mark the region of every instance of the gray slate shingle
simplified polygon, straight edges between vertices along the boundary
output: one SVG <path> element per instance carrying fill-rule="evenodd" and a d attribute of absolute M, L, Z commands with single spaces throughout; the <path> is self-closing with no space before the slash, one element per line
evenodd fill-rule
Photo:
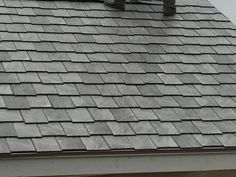
<path fill-rule="evenodd" d="M 0 73 L 0 153 L 21 152 L 43 152 L 115 150 L 180 150 L 187 148 L 199 150 L 230 147 L 235 148 L 235 143 L 236 124 L 235 120 L 236 96 L 236 83 L 235 26 L 206 1 L 184 1 L 178 2 L 178 10 L 176 16 L 165 18 L 160 14 L 163 4 L 151 5 L 143 5 L 137 4 L 127 5 L 132 11 L 125 11 L 121 14 L 107 9 L 100 3 L 57 1 L 53 2 L 45 1 L 31 2 L 21 0 L 0 2 L 2 13 L 0 23 Z"/>

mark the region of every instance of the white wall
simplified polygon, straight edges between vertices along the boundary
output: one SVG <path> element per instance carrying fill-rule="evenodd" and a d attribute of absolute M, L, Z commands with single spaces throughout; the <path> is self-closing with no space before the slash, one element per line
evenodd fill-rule
<path fill-rule="evenodd" d="M 208 0 L 227 17 L 236 25 L 236 0 Z"/>

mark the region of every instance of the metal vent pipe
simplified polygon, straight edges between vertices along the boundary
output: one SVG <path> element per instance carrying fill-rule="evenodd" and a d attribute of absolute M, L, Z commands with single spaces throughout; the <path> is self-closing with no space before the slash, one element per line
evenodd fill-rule
<path fill-rule="evenodd" d="M 175 14 L 176 12 L 176 0 L 163 0 L 163 12 L 165 16 L 170 16 Z M 110 7 L 113 8 L 120 10 L 125 10 L 125 0 L 104 0 L 104 3 L 105 5 Z M 143 0 L 139 1 L 141 0 L 132 0 L 129 2 L 138 3 L 146 3 L 151 4 L 152 2 Z"/>

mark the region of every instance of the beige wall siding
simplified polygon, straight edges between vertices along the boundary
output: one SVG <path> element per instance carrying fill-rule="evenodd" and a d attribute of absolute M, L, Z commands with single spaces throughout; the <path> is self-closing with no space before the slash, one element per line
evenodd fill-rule
<path fill-rule="evenodd" d="M 217 171 L 199 172 L 188 172 L 170 173 L 160 173 L 142 174 L 127 174 L 113 175 L 109 175 L 91 176 L 92 177 L 236 177 L 236 170 L 231 170 L 233 171 Z"/>

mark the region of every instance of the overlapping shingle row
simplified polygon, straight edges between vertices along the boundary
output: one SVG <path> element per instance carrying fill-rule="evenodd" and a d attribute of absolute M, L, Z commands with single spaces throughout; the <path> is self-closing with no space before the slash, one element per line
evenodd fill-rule
<path fill-rule="evenodd" d="M 163 17 L 161 1 L 155 5 L 133 4 L 127 4 L 127 11 L 121 12 L 110 9 L 97 2 L 43 1 L 25 0 L 6 0 L 0 2 L 0 134 L 0 153 L 45 152 L 43 151 L 58 152 L 71 150 L 76 151 L 150 150 L 171 150 L 192 149 L 201 150 L 210 148 L 215 149 L 236 148 L 236 140 L 236 30 L 234 25 L 217 10 L 205 0 L 177 0 L 178 13 L 171 17 Z"/>

